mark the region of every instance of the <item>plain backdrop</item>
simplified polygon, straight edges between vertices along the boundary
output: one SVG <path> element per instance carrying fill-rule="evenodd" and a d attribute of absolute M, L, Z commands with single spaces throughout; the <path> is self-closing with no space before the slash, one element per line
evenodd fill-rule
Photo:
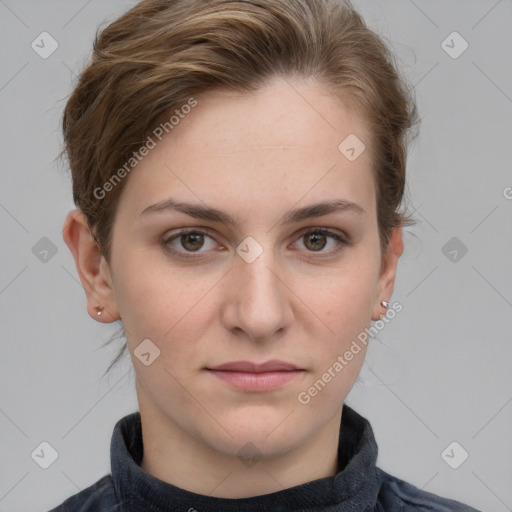
<path fill-rule="evenodd" d="M 372 423 L 379 448 L 379 467 L 433 493 L 463 501 L 483 511 L 512 511 L 512 275 L 510 269 L 512 249 L 512 69 L 512 0 L 361 0 L 354 2 L 368 22 L 393 47 L 404 75 L 414 85 L 422 123 L 419 138 L 413 143 L 408 163 L 408 202 L 419 224 L 408 229 L 392 302 L 399 301 L 404 309 L 372 340 L 361 376 L 346 402 Z M 89 57 L 96 28 L 113 20 L 135 3 L 127 0 L 0 0 L 0 40 L 2 51 L 0 77 L 0 133 L 2 161 L 0 167 L 0 309 L 2 345 L 0 361 L 0 512 L 46 511 L 110 472 L 110 438 L 116 421 L 138 408 L 129 358 L 105 377 L 101 376 L 123 342 L 102 349 L 102 345 L 120 326 L 96 323 L 86 312 L 86 299 L 71 255 L 60 234 L 66 215 L 73 207 L 70 177 L 54 160 L 61 149 L 60 115 L 78 72 Z M 33 47 L 46 31 L 59 46 L 45 59 Z M 33 455 L 46 447 L 48 442 L 59 457 L 44 470 Z"/>

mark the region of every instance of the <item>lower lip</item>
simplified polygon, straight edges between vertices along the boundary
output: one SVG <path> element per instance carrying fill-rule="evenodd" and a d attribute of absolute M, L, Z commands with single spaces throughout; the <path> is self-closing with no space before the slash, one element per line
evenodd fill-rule
<path fill-rule="evenodd" d="M 298 376 L 303 373 L 303 370 L 284 371 L 256 372 L 225 371 L 223 370 L 208 370 L 213 374 L 220 379 L 236 387 L 245 391 L 254 391 L 258 392 L 276 389 L 290 382 Z"/>

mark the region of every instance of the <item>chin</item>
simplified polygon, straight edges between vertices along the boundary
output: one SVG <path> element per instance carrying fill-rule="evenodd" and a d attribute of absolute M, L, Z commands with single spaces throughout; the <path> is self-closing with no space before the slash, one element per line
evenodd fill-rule
<path fill-rule="evenodd" d="M 246 461 L 248 467 L 254 462 L 261 459 L 272 459 L 283 455 L 294 449 L 296 445 L 300 445 L 300 439 L 295 440 L 288 435 L 281 438 L 272 439 L 268 435 L 268 428 L 267 431 L 262 431 L 257 433 L 235 432 L 229 442 L 225 443 L 225 439 L 220 440 L 216 439 L 209 442 L 210 446 L 217 451 L 229 457 L 236 457 L 243 461 Z"/>
<path fill-rule="evenodd" d="M 278 457 L 300 445 L 308 435 L 308 424 L 304 421 L 300 426 L 296 424 L 296 418 L 292 419 L 289 412 L 293 409 L 289 408 L 285 410 L 259 416 L 256 411 L 251 411 L 230 420 L 225 416 L 222 417 L 222 435 L 219 436 L 219 429 L 208 428 L 201 436 L 205 442 L 217 451 L 227 456 L 248 457 L 253 459 Z"/>

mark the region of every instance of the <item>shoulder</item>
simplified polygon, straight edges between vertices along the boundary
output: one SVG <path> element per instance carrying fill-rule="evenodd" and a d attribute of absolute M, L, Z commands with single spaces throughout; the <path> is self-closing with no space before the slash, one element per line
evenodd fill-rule
<path fill-rule="evenodd" d="M 119 512 L 119 503 L 117 499 L 111 475 L 106 475 L 91 486 L 72 496 L 67 499 L 57 507 L 48 512 Z"/>
<path fill-rule="evenodd" d="M 377 471 L 381 473 L 382 483 L 378 501 L 382 508 L 382 512 L 386 512 L 390 511 L 397 512 L 423 511 L 438 512 L 480 512 L 480 511 L 453 499 L 444 498 L 418 488 L 377 468 Z"/>

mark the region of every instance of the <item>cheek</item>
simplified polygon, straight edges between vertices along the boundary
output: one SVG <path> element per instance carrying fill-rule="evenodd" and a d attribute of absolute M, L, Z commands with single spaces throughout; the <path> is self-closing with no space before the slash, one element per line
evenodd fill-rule
<path fill-rule="evenodd" d="M 208 316 L 208 293 L 218 280 L 205 278 L 200 280 L 187 273 L 172 271 L 167 267 L 148 264 L 140 265 L 132 258 L 125 258 L 117 273 L 119 281 L 116 285 L 116 292 L 128 343 L 132 352 L 142 340 L 149 338 L 161 349 L 162 362 L 168 360 L 170 367 L 176 366 L 176 361 L 196 349 L 191 340 L 199 338 L 199 334 Z M 173 357 L 168 357 L 169 352 Z"/>
<path fill-rule="evenodd" d="M 339 280 L 332 284 L 327 293 L 318 294 L 314 307 L 318 311 L 324 311 L 324 315 L 319 315 L 325 323 L 319 323 L 322 334 L 312 334 L 311 339 L 321 338 L 321 342 L 315 344 L 315 357 L 311 377 L 301 390 L 302 394 L 298 398 L 299 404 L 307 404 L 310 414 L 321 416 L 327 411 L 336 412 L 352 388 L 364 362 L 367 346 L 367 330 L 371 323 L 372 299 L 372 279 L 365 280 L 348 278 Z"/>
<path fill-rule="evenodd" d="M 378 272 L 371 262 L 358 258 L 358 264 L 348 265 L 337 273 L 338 277 L 325 282 L 323 291 L 317 290 L 315 294 L 308 293 L 308 301 L 312 310 L 318 311 L 323 323 L 318 323 L 323 331 L 322 343 L 318 343 L 315 350 L 317 355 L 313 382 L 319 379 L 323 381 L 329 380 L 333 384 L 328 384 L 329 390 L 323 396 L 318 405 L 324 401 L 333 401 L 329 406 L 334 406 L 340 396 L 345 396 L 350 390 L 359 373 L 364 361 L 368 339 L 368 329 L 371 325 L 371 317 Z M 337 376 L 333 379 L 329 374 L 325 375 L 329 370 Z"/>
<path fill-rule="evenodd" d="M 337 275 L 332 275 L 325 282 L 322 290 L 318 289 L 314 294 L 310 289 L 307 294 L 308 301 L 316 311 L 325 312 L 320 316 L 330 328 L 335 339 L 345 338 L 370 324 L 374 298 L 377 282 L 377 273 L 372 265 L 357 264 L 340 270 Z"/>

